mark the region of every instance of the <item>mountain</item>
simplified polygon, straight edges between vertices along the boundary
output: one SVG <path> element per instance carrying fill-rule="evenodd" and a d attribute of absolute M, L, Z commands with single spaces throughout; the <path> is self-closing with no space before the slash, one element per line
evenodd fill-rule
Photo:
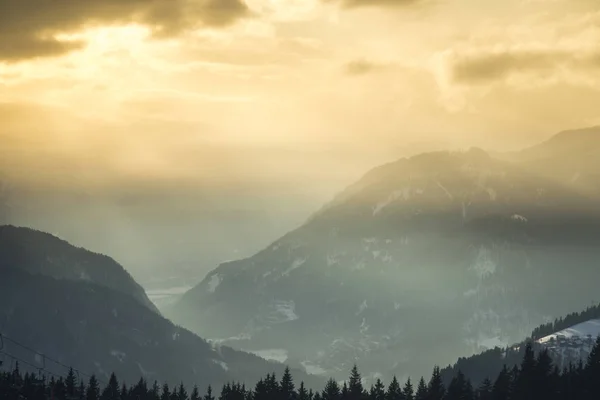
<path fill-rule="evenodd" d="M 50 234 L 30 229 L 11 226 L 0 226 L 0 268 L 12 267 L 21 269 L 32 274 L 39 274 L 59 279 L 88 282 L 107 287 L 131 296 L 149 309 L 158 312 L 155 306 L 148 298 L 144 290 L 121 265 L 109 257 L 91 252 L 85 249 L 77 248 L 62 240 Z"/>
<path fill-rule="evenodd" d="M 267 361 L 254 355 L 234 350 L 228 347 L 208 342 L 169 321 L 144 304 L 136 293 L 109 287 L 111 280 L 75 279 L 82 270 L 81 263 L 87 258 L 75 258 L 71 247 L 64 245 L 61 252 L 55 246 L 51 252 L 47 248 L 48 243 L 58 243 L 56 238 L 33 231 L 10 228 L 2 230 L 2 245 L 5 249 L 0 255 L 0 331 L 4 337 L 2 351 L 24 361 L 20 367 L 35 371 L 39 368 L 64 376 L 68 365 L 88 374 L 96 374 L 100 380 L 107 381 L 111 372 L 115 372 L 128 383 L 137 382 L 141 374 L 149 381 L 167 382 L 172 386 L 182 381 L 189 385 L 198 384 L 202 390 L 209 384 L 220 385 L 233 380 L 253 382 L 273 371 L 280 376 L 285 366 Z M 50 262 L 34 269 L 33 260 L 40 260 L 40 254 L 53 254 L 61 263 Z M 311 385 L 320 382 L 295 369 L 294 374 Z M 7 243 L 19 244 L 18 251 L 6 252 Z M 91 253 L 78 253 L 91 257 L 89 264 L 99 267 Z M 22 252 L 36 256 L 17 258 L 13 256 Z M 9 366 L 10 357 L 2 354 L 1 359 Z M 83 269 L 94 279 L 94 269 Z M 107 261 L 108 268 L 115 265 Z"/>
<path fill-rule="evenodd" d="M 581 148 L 594 155 L 600 148 L 600 134 L 563 133 L 538 148 L 498 159 L 478 148 L 463 152 L 439 152 L 419 155 L 374 168 L 300 226 L 250 258 L 222 264 L 166 311 L 174 320 L 199 333 L 244 350 L 261 351 L 276 349 L 290 362 L 302 363 L 307 371 L 340 376 L 356 361 L 367 376 L 427 375 L 432 365 L 449 363 L 461 356 L 519 341 L 537 325 L 598 298 L 597 281 L 600 277 L 596 262 L 600 256 L 600 198 L 596 190 L 597 162 L 574 164 L 564 160 L 577 160 Z M 574 167 L 585 180 L 572 179 Z M 592 138 L 580 145 L 581 137 Z M 536 152 L 545 157 L 531 157 Z"/>

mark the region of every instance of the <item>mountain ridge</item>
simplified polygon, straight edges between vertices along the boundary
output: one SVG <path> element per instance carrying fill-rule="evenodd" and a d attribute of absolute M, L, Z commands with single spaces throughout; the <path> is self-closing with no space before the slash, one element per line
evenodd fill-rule
<path fill-rule="evenodd" d="M 562 266 L 573 251 L 577 257 L 579 278 L 585 282 L 599 278 L 594 259 L 599 255 L 600 213 L 596 206 L 600 197 L 583 195 L 578 186 L 562 175 L 548 176 L 526 160 L 514 162 L 496 158 L 478 148 L 463 152 L 434 152 L 406 158 L 372 169 L 300 226 L 251 257 L 220 265 L 167 312 L 179 322 L 209 337 L 232 338 L 231 344 L 240 347 L 288 346 L 288 358 L 306 364 L 316 364 L 333 374 L 359 359 L 369 373 L 399 373 L 416 363 L 411 347 L 437 348 L 433 353 L 418 354 L 423 369 L 452 358 L 500 342 L 509 343 L 523 336 L 550 313 L 561 313 L 581 305 L 581 293 L 595 293 L 595 287 L 584 283 L 579 293 L 566 293 L 566 304 L 559 304 L 545 294 L 544 284 L 550 292 L 558 289 L 557 282 L 569 282 L 574 276 L 565 275 Z M 429 315 L 421 330 L 406 323 L 419 315 Z M 447 351 L 435 346 L 442 340 L 447 341 Z M 226 321 L 224 315 L 236 316 Z"/>
<path fill-rule="evenodd" d="M 90 281 L 116 290 L 134 297 L 139 302 L 154 312 L 159 313 L 155 305 L 150 301 L 141 285 L 136 282 L 126 269 L 109 256 L 71 245 L 70 243 L 51 234 L 29 228 L 6 225 L 0 227 L 0 268 L 17 267 L 27 271 L 57 278 L 79 281 Z"/>

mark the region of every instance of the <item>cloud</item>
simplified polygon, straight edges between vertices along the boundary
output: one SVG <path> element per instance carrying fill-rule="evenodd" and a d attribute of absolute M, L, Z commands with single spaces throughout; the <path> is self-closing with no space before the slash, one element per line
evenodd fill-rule
<path fill-rule="evenodd" d="M 515 49 L 516 50 L 492 51 L 485 51 L 468 55 L 454 55 L 450 68 L 452 77 L 455 82 L 470 84 L 488 83 L 505 79 L 515 74 L 533 73 L 538 74 L 548 73 L 552 74 L 561 69 L 572 71 L 587 71 L 600 68 L 600 51 L 583 52 L 572 49 Z"/>
<path fill-rule="evenodd" d="M 423 2 L 424 0 L 340 0 L 342 6 L 347 8 L 370 7 L 400 7 L 407 6 Z"/>
<path fill-rule="evenodd" d="M 355 60 L 350 62 L 345 65 L 345 72 L 350 75 L 364 75 L 373 72 L 374 69 L 378 68 L 378 65 L 365 60 Z"/>
<path fill-rule="evenodd" d="M 85 44 L 79 41 L 60 41 L 56 36 L 61 33 L 70 33 L 89 25 L 111 25 L 136 23 L 148 26 L 156 37 L 170 37 L 188 29 L 192 29 L 199 26 L 224 27 L 251 13 L 242 0 L 89 0 L 82 1 L 64 0 L 18 0 L 0 0 L 0 60 L 11 62 L 34 58 L 60 55 L 80 48 Z"/>

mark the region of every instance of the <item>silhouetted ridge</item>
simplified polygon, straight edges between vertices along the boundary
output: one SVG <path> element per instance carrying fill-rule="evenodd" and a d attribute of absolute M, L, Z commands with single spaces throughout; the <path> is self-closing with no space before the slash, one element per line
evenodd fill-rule
<path fill-rule="evenodd" d="M 73 246 L 67 242 L 53 235 L 28 228 L 9 226 L 0 226 L 0 268 L 18 268 L 33 274 L 39 274 L 61 279 L 90 282 L 113 289 L 131 296 L 148 308 L 158 313 L 157 309 L 147 296 L 144 290 L 123 267 L 110 257 Z"/>

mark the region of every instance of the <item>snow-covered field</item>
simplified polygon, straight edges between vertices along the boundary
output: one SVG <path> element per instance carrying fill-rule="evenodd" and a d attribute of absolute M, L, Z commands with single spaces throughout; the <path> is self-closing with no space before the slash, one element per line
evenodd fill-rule
<path fill-rule="evenodd" d="M 573 326 L 563 330 L 554 333 L 538 340 L 539 343 L 545 343 L 550 341 L 554 338 L 556 341 L 561 336 L 566 339 L 570 339 L 577 336 L 583 339 L 589 336 L 593 338 L 597 338 L 600 334 L 600 319 L 594 319 Z"/>

